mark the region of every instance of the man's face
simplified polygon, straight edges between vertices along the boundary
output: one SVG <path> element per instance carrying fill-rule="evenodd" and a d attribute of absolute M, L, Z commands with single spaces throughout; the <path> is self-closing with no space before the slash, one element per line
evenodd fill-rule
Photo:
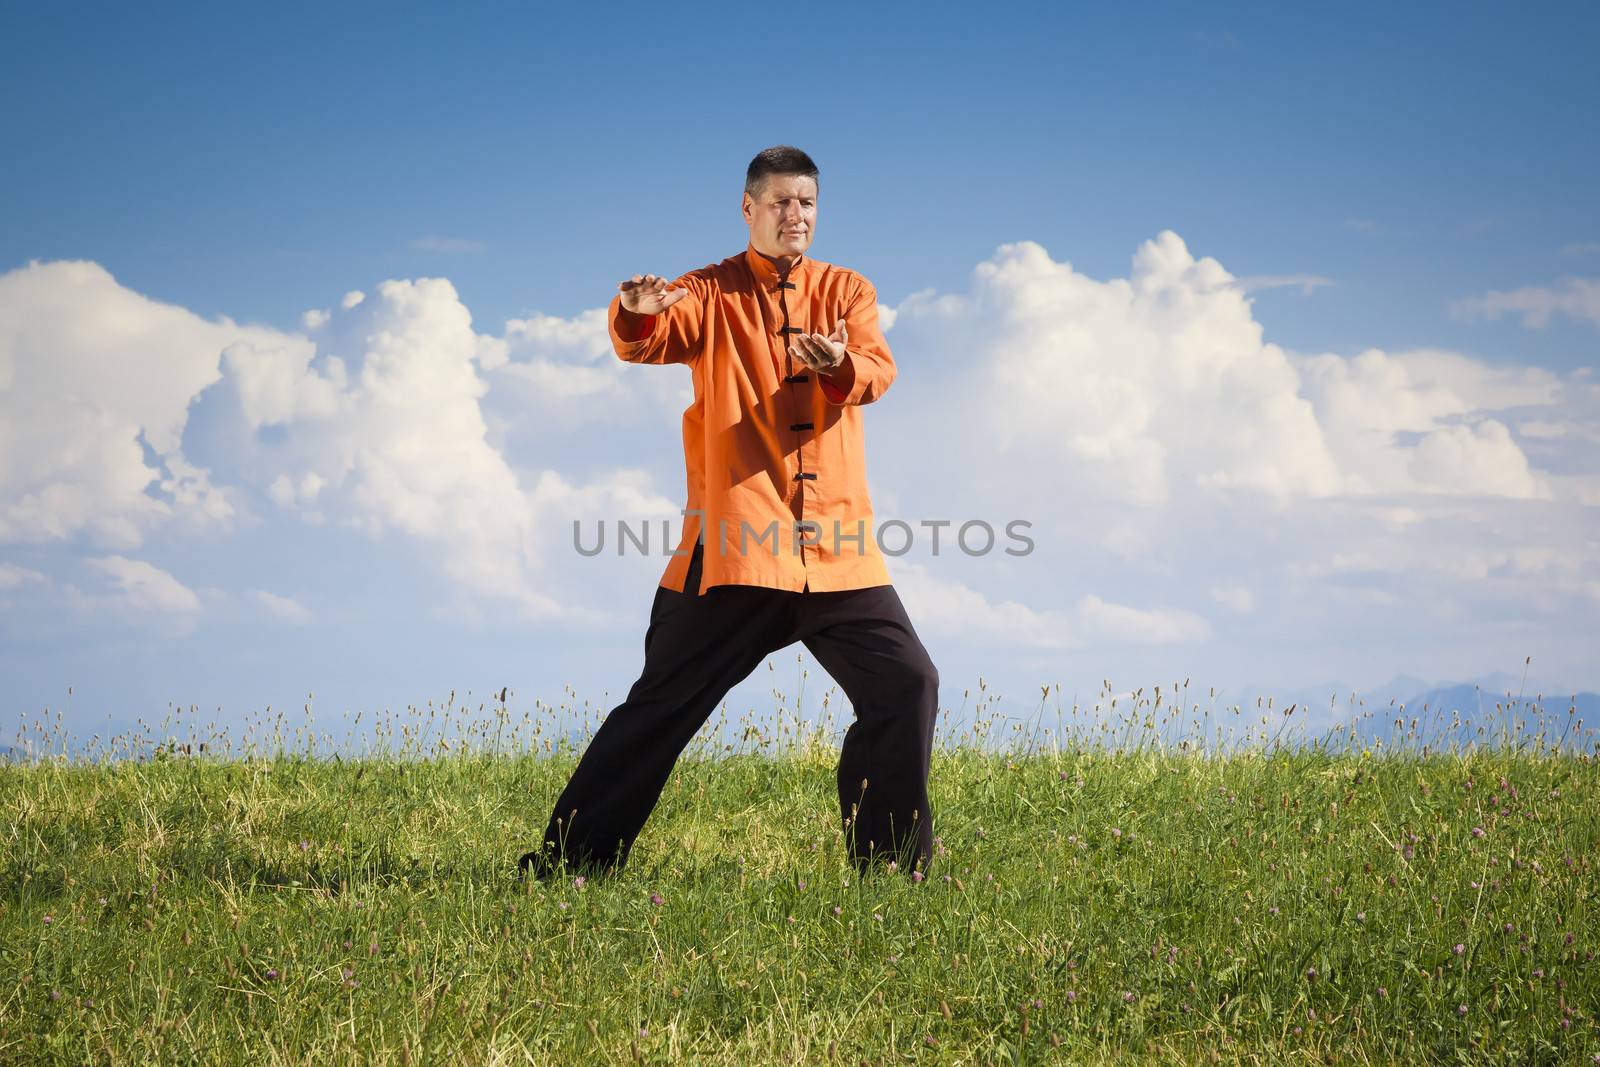
<path fill-rule="evenodd" d="M 757 251 L 772 257 L 789 257 L 802 255 L 812 242 L 816 220 L 817 182 L 812 177 L 785 175 L 768 175 L 762 181 L 756 198 L 747 193 L 743 196 L 743 213 L 750 230 L 750 243 Z"/>

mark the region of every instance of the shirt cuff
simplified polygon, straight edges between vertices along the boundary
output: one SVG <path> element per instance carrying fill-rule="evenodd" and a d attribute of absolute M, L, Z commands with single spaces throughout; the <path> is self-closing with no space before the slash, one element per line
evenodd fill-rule
<path fill-rule="evenodd" d="M 616 328 L 619 338 L 626 342 L 636 342 L 649 336 L 653 330 L 656 316 L 631 312 L 619 306 L 616 322 Z"/>
<path fill-rule="evenodd" d="M 847 352 L 845 359 L 841 366 L 840 372 L 833 376 L 819 375 L 819 380 L 826 398 L 836 405 L 843 405 L 852 401 L 852 393 L 858 399 L 861 391 L 856 389 L 857 377 L 852 355 Z"/>

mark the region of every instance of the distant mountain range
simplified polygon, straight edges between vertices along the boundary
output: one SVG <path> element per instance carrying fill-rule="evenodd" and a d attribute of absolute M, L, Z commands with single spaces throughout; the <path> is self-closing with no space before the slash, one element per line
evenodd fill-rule
<path fill-rule="evenodd" d="M 1270 697 L 1274 713 L 1296 705 L 1296 715 L 1303 715 L 1298 733 L 1303 740 L 1318 737 L 1339 725 L 1354 726 L 1358 740 L 1392 745 L 1409 737 L 1436 748 L 1470 740 L 1483 744 L 1507 741 L 1529 742 L 1542 731 L 1547 743 L 1593 748 L 1600 733 L 1600 693 L 1524 681 L 1521 676 L 1501 671 L 1460 682 L 1432 683 L 1416 676 L 1402 674 L 1366 692 L 1339 682 L 1290 690 L 1249 687 L 1231 699 L 1220 693 L 1217 706 L 1255 710 L 1258 700 L 1263 711 Z"/>

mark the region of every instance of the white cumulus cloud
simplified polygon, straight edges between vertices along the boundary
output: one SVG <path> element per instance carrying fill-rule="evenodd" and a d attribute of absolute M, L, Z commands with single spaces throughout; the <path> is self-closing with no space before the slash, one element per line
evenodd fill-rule
<path fill-rule="evenodd" d="M 116 555 L 88 558 L 85 562 L 109 580 L 121 602 L 128 607 L 141 611 L 180 613 L 195 613 L 201 609 L 200 597 L 170 573 L 142 560 Z"/>
<path fill-rule="evenodd" d="M 311 611 L 293 597 L 284 596 L 263 590 L 250 590 L 249 595 L 268 615 L 282 622 L 297 624 L 309 623 L 312 619 Z"/>
<path fill-rule="evenodd" d="M 535 553 L 532 506 L 505 458 L 488 444 L 478 400 L 487 391 L 472 362 L 477 344 L 468 313 L 446 280 L 381 283 L 374 298 L 347 299 L 318 329 L 317 342 L 296 338 L 269 345 L 240 342 L 224 351 L 219 418 L 237 418 L 256 446 L 252 459 L 277 505 L 321 520 L 326 510 L 376 536 L 389 527 L 449 548 L 441 560 L 449 573 L 476 592 L 507 595 L 535 613 L 553 612 L 556 605 L 531 582 Z"/>
<path fill-rule="evenodd" d="M 550 387 L 541 402 L 581 424 L 568 400 L 603 390 L 626 396 L 613 382 L 621 363 L 598 359 L 605 324 L 598 310 L 567 320 L 542 315 L 512 322 L 503 336 L 478 334 L 451 284 L 443 279 L 390 280 L 302 316 L 300 333 L 204 318 L 129 290 L 93 262 L 33 263 L 0 276 L 0 542 L 89 542 L 103 552 L 92 566 L 124 583 L 122 601 L 173 610 L 199 608 L 178 582 L 107 548 L 122 551 L 143 545 L 157 530 L 174 537 L 254 520 L 253 497 L 313 524 L 339 523 L 378 537 L 395 530 L 428 547 L 423 558 L 454 582 L 463 603 L 511 602 L 525 618 L 603 618 L 579 598 L 553 592 L 562 575 L 548 568 L 553 555 L 567 551 L 572 508 L 617 518 L 675 514 L 678 505 L 656 494 L 636 460 L 567 473 L 558 441 L 529 464 L 512 465 L 484 403 L 490 367 L 504 387 L 539 360 Z M 685 382 L 661 382 L 652 388 L 664 396 L 680 393 Z"/>
<path fill-rule="evenodd" d="M 18 588 L 30 584 L 45 584 L 48 580 L 45 575 L 32 569 L 9 563 L 0 563 L 0 591 Z"/>
<path fill-rule="evenodd" d="M 180 448 L 190 400 L 218 377 L 222 347 L 241 340 L 262 341 L 275 334 L 223 318 L 213 323 L 182 308 L 149 299 L 120 285 L 104 268 L 90 261 L 33 262 L 0 276 L 0 542 L 52 542 L 85 535 L 100 545 L 124 549 L 139 546 L 150 529 L 176 519 L 197 526 L 224 526 L 235 512 L 227 493 L 212 484 L 208 472 L 185 461 Z"/>
<path fill-rule="evenodd" d="M 1233 612 L 1243 614 L 1251 612 L 1255 606 L 1255 598 L 1253 593 L 1247 586 L 1232 585 L 1230 586 L 1213 586 L 1210 591 L 1212 598 Z"/>
<path fill-rule="evenodd" d="M 1126 278 L 1092 279 L 1030 242 L 1001 245 L 963 291 L 914 293 L 896 307 L 892 343 L 903 374 L 868 425 L 874 489 L 885 484 L 899 516 L 962 515 L 1031 519 L 1039 551 L 1012 564 L 994 560 L 982 586 L 985 604 L 965 608 L 991 632 L 1024 609 L 1080 638 L 1084 614 L 1099 611 L 1110 644 L 1118 623 L 1163 642 L 1194 641 L 1246 660 L 1300 655 L 1301 634 L 1325 635 L 1299 667 L 1324 676 L 1341 668 L 1312 659 L 1330 647 L 1370 648 L 1374 633 L 1392 632 L 1385 657 L 1428 654 L 1470 675 L 1473 656 L 1506 655 L 1506 630 L 1534 636 L 1550 656 L 1578 657 L 1575 634 L 1600 622 L 1585 591 L 1600 575 L 1592 509 L 1600 500 L 1600 391 L 1585 370 L 1564 372 L 1437 349 L 1366 350 L 1352 356 L 1289 351 L 1266 338 L 1241 280 L 1167 231 L 1139 247 Z M 926 601 L 956 621 L 959 590 Z M 1091 595 L 1147 614 L 1100 608 Z"/>
<path fill-rule="evenodd" d="M 1016 600 L 993 598 L 963 582 L 935 575 L 927 564 L 896 562 L 891 567 L 897 587 L 918 627 L 960 635 L 964 639 L 994 644 L 1033 648 L 1103 647 L 1108 644 L 1164 644 L 1201 640 L 1210 633 L 1209 624 L 1201 615 L 1177 607 L 1140 608 L 1112 602 L 1087 592 L 1065 609 L 1037 608 Z"/>
<path fill-rule="evenodd" d="M 1543 329 L 1555 315 L 1561 315 L 1600 326 L 1600 279 L 1569 277 L 1552 286 L 1531 286 L 1509 291 L 1491 291 L 1485 294 L 1456 301 L 1452 306 L 1452 312 L 1459 317 L 1467 319 L 1479 318 L 1496 319 L 1506 314 L 1521 315 L 1525 328 Z"/>

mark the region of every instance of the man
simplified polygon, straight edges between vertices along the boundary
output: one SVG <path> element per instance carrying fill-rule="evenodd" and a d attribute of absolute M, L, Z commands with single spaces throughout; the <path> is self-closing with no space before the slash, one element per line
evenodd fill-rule
<path fill-rule="evenodd" d="M 875 860 L 895 860 L 903 870 L 925 869 L 933 849 L 927 783 L 937 708 L 938 676 L 891 583 L 874 539 L 863 452 L 861 408 L 882 396 L 896 376 L 895 364 L 878 324 L 876 289 L 853 271 L 807 258 L 817 221 L 818 168 L 799 148 L 779 146 L 760 152 L 748 166 L 741 210 L 750 236 L 746 251 L 668 282 L 648 273 L 622 281 L 609 309 L 609 330 L 618 357 L 627 362 L 690 365 L 695 399 L 682 418 L 688 497 L 683 536 L 656 589 L 645 639 L 645 667 L 624 701 L 606 716 L 557 801 L 539 849 L 520 858 L 520 869 L 543 877 L 563 869 L 601 872 L 622 867 L 681 752 L 727 692 L 772 653 L 799 639 L 842 687 L 856 714 L 843 740 L 838 772 L 841 819 L 852 861 L 863 871 Z"/>

